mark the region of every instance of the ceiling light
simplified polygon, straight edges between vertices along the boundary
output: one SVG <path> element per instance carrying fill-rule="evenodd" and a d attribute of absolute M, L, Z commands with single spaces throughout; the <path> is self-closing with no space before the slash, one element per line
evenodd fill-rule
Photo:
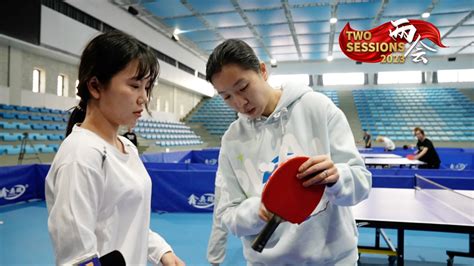
<path fill-rule="evenodd" d="M 277 60 L 273 58 L 271 58 L 270 63 L 272 68 L 276 68 L 277 66 Z"/>
<path fill-rule="evenodd" d="M 173 33 L 171 37 L 171 39 L 177 42 L 179 41 L 179 36 L 178 36 L 182 31 L 178 28 L 176 28 Z"/>
<path fill-rule="evenodd" d="M 335 17 L 331 17 L 333 18 L 330 18 L 329 22 L 331 23 L 329 24 L 334 24 L 339 20 Z"/>
<path fill-rule="evenodd" d="M 421 18 L 426 18 L 430 17 L 430 13 L 428 12 L 423 13 L 421 16 L 423 17 Z"/>
<path fill-rule="evenodd" d="M 327 61 L 331 62 L 334 58 L 332 57 L 334 56 L 330 55 L 327 57 Z"/>
<path fill-rule="evenodd" d="M 178 42 L 179 40 L 179 36 L 176 34 L 172 34 L 171 39 L 174 41 Z"/>

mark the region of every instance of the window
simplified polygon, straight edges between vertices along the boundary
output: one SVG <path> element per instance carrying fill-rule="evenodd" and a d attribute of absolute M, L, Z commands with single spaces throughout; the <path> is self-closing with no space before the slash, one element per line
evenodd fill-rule
<path fill-rule="evenodd" d="M 458 69 L 456 70 L 439 70 L 438 73 L 438 82 L 440 83 L 453 82 L 473 82 L 474 80 L 474 69 Z"/>
<path fill-rule="evenodd" d="M 351 73 L 329 73 L 323 74 L 323 84 L 324 86 L 329 85 L 364 85 L 365 77 L 363 72 L 353 72 Z"/>
<path fill-rule="evenodd" d="M 161 109 L 160 102 L 160 97 L 157 97 L 157 102 L 156 100 L 157 105 L 156 109 L 159 113 L 160 111 L 160 107 Z"/>
<path fill-rule="evenodd" d="M 273 87 L 280 87 L 284 82 L 291 81 L 301 82 L 301 84 L 303 84 L 307 86 L 309 85 L 309 75 L 307 74 L 289 74 L 287 75 L 270 75 L 268 79 L 268 83 Z"/>
<path fill-rule="evenodd" d="M 65 80 L 65 79 L 64 75 L 58 75 L 57 80 L 57 95 L 60 96 L 64 96 Z"/>
<path fill-rule="evenodd" d="M 33 83 L 32 90 L 35 94 L 36 93 L 40 92 L 41 78 L 41 71 L 38 69 L 34 69 L 33 72 Z"/>
<path fill-rule="evenodd" d="M 377 83 L 380 84 L 412 84 L 414 83 L 421 84 L 422 80 L 422 75 L 421 71 L 388 71 L 386 72 L 378 72 L 378 78 Z"/>
<path fill-rule="evenodd" d="M 32 82 L 33 80 L 32 87 L 32 92 L 37 93 L 45 93 L 46 83 L 45 84 L 46 79 L 46 75 L 44 70 L 40 68 L 36 67 L 33 69 Z"/>

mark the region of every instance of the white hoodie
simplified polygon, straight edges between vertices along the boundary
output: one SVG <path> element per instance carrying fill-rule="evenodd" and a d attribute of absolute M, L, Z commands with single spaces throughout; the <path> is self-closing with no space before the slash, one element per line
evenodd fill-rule
<path fill-rule="evenodd" d="M 216 180 L 216 189 L 220 189 L 222 194 L 216 209 L 217 220 L 221 221 L 231 233 L 241 238 L 244 249 L 244 255 L 249 265 L 354 265 L 357 260 L 357 229 L 350 207 L 367 198 L 371 185 L 371 173 L 366 169 L 362 159 L 358 152 L 350 127 L 342 111 L 335 106 L 329 98 L 307 87 L 288 84 L 283 86 L 282 95 L 274 112 L 267 118 L 250 119 L 241 114 L 237 121 L 233 122 L 223 137 Z M 279 225 L 261 254 L 251 249 L 251 243 L 266 223 L 258 217 L 263 186 L 281 157 L 285 161 L 288 154 L 314 156 L 327 154 L 334 162 L 341 177 L 334 185 L 326 188 L 325 193 L 319 205 L 308 220 L 299 225 L 286 222 Z"/>

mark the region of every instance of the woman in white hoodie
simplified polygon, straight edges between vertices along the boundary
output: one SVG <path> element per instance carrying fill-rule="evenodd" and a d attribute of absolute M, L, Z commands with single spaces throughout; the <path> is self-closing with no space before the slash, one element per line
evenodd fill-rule
<path fill-rule="evenodd" d="M 249 265 L 355 265 L 358 257 L 357 246 L 358 232 L 350 207 L 367 198 L 371 187 L 371 176 L 357 150 L 352 132 L 344 115 L 327 97 L 306 86 L 285 83 L 280 89 L 273 89 L 267 82 L 268 74 L 265 64 L 260 62 L 251 48 L 241 40 L 229 39 L 216 47 L 207 62 L 206 77 L 229 106 L 239 112 L 239 118 L 232 123 L 222 139 L 218 170 L 216 178 L 216 188 L 221 194 L 214 212 L 215 220 L 241 239 L 244 247 L 244 255 Z M 311 157 L 300 167 L 298 176 L 305 187 L 322 183 L 327 186 L 321 202 L 308 220 L 299 225 L 288 223 L 281 224 L 270 239 L 262 253 L 254 252 L 251 247 L 251 243 L 272 215 L 265 208 L 261 202 L 261 193 L 265 182 L 278 163 L 286 160 L 291 154 L 304 155 Z"/>
<path fill-rule="evenodd" d="M 150 230 L 151 179 L 139 157 L 136 147 L 126 138 L 118 135 L 119 126 L 135 124 L 148 103 L 159 69 L 155 56 L 151 50 L 136 39 L 121 32 L 115 31 L 101 34 L 88 43 L 82 55 L 79 70 L 78 95 L 81 99 L 69 118 L 66 136 L 57 153 L 46 178 L 46 200 L 49 214 L 48 228 L 53 243 L 57 265 L 88 265 L 99 257 L 116 250 L 121 252 L 127 265 L 147 265 L 147 259 L 155 265 L 184 265 L 161 236 Z"/>

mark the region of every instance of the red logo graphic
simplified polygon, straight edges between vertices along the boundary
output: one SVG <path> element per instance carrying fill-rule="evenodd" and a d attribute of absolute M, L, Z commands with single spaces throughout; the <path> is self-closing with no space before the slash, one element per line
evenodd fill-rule
<path fill-rule="evenodd" d="M 425 49 L 435 53 L 437 51 L 433 48 L 428 46 L 421 40 L 428 39 L 438 46 L 445 48 L 446 46 L 442 44 L 439 30 L 432 24 L 426 21 L 407 19 L 403 18 L 395 21 L 390 21 L 368 31 L 359 31 L 352 29 L 349 23 L 346 24 L 339 37 L 339 45 L 344 54 L 350 58 L 356 61 L 371 63 L 404 63 L 407 56 L 410 55 L 415 63 L 422 62 L 426 65 L 427 61 Z M 392 53 L 397 53 L 397 55 L 392 56 Z M 410 44 L 407 48 L 405 44 Z"/>

